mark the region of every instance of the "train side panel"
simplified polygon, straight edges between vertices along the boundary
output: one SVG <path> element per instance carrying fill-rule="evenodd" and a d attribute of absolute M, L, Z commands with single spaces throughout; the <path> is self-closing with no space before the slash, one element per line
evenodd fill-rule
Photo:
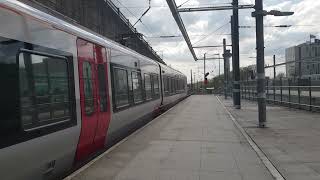
<path fill-rule="evenodd" d="M 158 63 L 83 28 L 72 25 L 13 0 L 8 0 L 0 3 L 0 22 L 6 26 L 1 26 L 0 35 L 0 80 L 5 86 L 1 87 L 0 150 L 0 174 L 2 179 L 33 179 L 55 179 L 65 174 L 74 166 L 77 147 L 83 147 L 79 137 L 86 137 L 87 133 L 81 136 L 81 128 L 87 128 L 81 113 L 91 114 L 85 105 L 81 107 L 80 97 L 88 91 L 83 80 L 84 72 L 89 72 L 78 60 L 77 39 L 82 38 L 102 50 L 99 59 L 106 55 L 108 61 L 97 61 L 92 58 L 93 71 L 98 71 L 90 79 L 95 82 L 93 107 L 99 111 L 97 123 L 92 126 L 97 131 L 91 133 L 93 137 L 84 143 L 86 148 L 92 149 L 76 160 L 85 160 L 105 146 L 114 143 L 136 127 L 140 126 L 151 120 L 154 114 L 158 112 L 160 107 L 169 107 L 186 96 L 186 77 L 178 71 Z M 99 110 L 106 108 L 99 97 L 105 93 L 100 90 L 99 74 L 99 64 L 105 65 L 107 85 L 103 91 L 108 92 L 107 102 L 108 114 L 112 118 L 107 120 Z M 101 116 L 103 124 L 99 124 Z M 82 77 L 78 76 L 81 69 Z M 13 174 L 12 169 L 17 170 Z M 79 90 L 83 90 L 82 95 Z M 83 82 L 81 86 L 79 82 Z"/>
<path fill-rule="evenodd" d="M 163 102 L 162 106 L 166 109 L 170 107 L 176 103 L 183 98 L 187 96 L 187 91 L 186 89 L 187 83 L 185 75 L 167 66 L 161 64 L 162 80 L 163 88 L 162 86 L 163 98 Z M 173 86 L 172 83 L 173 82 L 177 81 L 178 79 L 180 86 L 179 84 L 178 88 Z"/>
<path fill-rule="evenodd" d="M 153 114 L 161 104 L 160 79 L 160 69 L 157 63 L 146 59 L 146 58 L 125 52 L 116 50 L 111 50 L 111 68 L 113 102 L 113 111 L 112 120 L 109 128 L 107 141 L 109 145 L 122 138 L 131 130 L 144 123 L 144 121 L 152 119 Z M 152 92 L 146 93 L 145 87 L 146 83 L 150 84 L 151 78 L 158 78 L 158 95 L 150 97 Z M 133 82 L 138 74 L 139 83 L 141 88 L 136 94 L 135 89 L 136 83 Z M 118 77 L 120 72 L 125 76 L 125 83 L 121 85 L 117 84 L 121 77 Z M 123 89 L 127 89 L 122 95 L 116 92 L 119 88 Z M 150 85 L 146 88 L 151 90 Z M 125 84 L 128 84 L 128 88 Z"/>
<path fill-rule="evenodd" d="M 61 99 L 63 95 L 58 98 L 59 88 L 54 88 L 55 84 L 51 84 L 51 88 L 56 94 L 56 101 L 60 103 L 58 108 L 50 108 L 44 105 L 37 104 L 43 110 L 38 110 L 36 119 L 49 119 L 53 123 L 46 123 L 30 118 L 29 112 L 24 112 L 21 107 L 21 103 L 31 102 L 27 99 L 28 91 L 20 92 L 20 99 L 13 95 L 12 91 L 19 90 L 19 74 L 22 74 L 21 68 L 27 69 L 27 62 L 31 59 L 34 73 L 40 73 L 40 68 L 51 62 L 46 60 L 49 59 L 59 62 L 56 68 L 62 67 L 67 68 L 65 63 L 69 63 L 68 66 L 77 68 L 76 51 L 75 47 L 76 37 L 69 34 L 53 28 L 49 25 L 41 22 L 22 12 L 13 9 L 4 4 L 0 4 L 0 21 L 2 25 L 0 33 L 0 50 L 1 84 L 8 81 L 8 85 L 2 86 L 1 100 L 0 141 L 0 169 L 1 179 L 33 179 L 31 180 L 53 179 L 67 172 L 72 166 L 80 132 L 80 122 L 81 118 L 77 112 L 80 112 L 79 99 L 79 84 L 73 80 L 78 78 L 78 73 L 76 69 L 68 68 L 68 76 L 70 77 L 69 86 L 71 93 L 65 95 L 70 97 L 70 109 L 64 106 Z M 43 84 L 44 80 L 37 80 L 33 86 L 38 89 L 35 93 L 42 94 L 47 86 Z M 15 108 L 18 112 L 11 112 L 11 109 L 5 110 L 9 103 L 16 103 Z M 53 66 L 47 66 L 50 73 L 59 73 L 64 71 L 55 69 Z M 38 96 L 37 102 L 43 101 L 44 102 L 51 101 L 47 98 Z M 59 117 L 67 118 L 64 120 L 56 121 L 48 117 Z M 14 68 L 9 72 L 4 70 L 13 67 L 18 67 L 18 63 L 24 62 L 24 64 L 20 64 L 20 68 Z M 27 107 L 22 108 L 27 108 L 35 118 L 35 111 Z M 12 87 L 18 87 L 17 89 L 12 89 Z M 12 66 L 8 66 L 11 62 Z"/>

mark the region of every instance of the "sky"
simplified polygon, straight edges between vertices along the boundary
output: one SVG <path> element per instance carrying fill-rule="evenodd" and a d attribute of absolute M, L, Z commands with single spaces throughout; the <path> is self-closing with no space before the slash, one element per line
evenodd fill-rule
<path fill-rule="evenodd" d="M 268 16 L 264 18 L 265 30 L 265 57 L 266 64 L 273 64 L 272 56 L 276 55 L 277 64 L 285 61 L 285 48 L 293 46 L 308 41 L 311 34 L 320 37 L 319 29 L 320 25 L 320 0 L 264 0 L 264 10 L 273 10 L 292 11 L 296 13 L 292 16 L 286 17 L 278 17 Z M 199 61 L 195 62 L 184 40 L 176 23 L 173 18 L 170 10 L 167 5 L 166 0 L 151 0 L 151 10 L 142 18 L 142 22 L 138 22 L 135 26 L 139 32 L 143 34 L 145 38 L 163 59 L 170 66 L 180 71 L 189 77 L 191 69 L 195 73 L 197 81 L 203 79 L 203 61 Z M 227 44 L 231 43 L 230 28 L 230 17 L 233 11 L 210 11 L 208 12 L 198 12 L 180 13 L 191 40 L 192 46 L 222 45 L 223 38 L 227 38 Z M 240 28 L 240 66 L 243 67 L 254 64 L 256 61 L 255 28 Z M 112 0 L 120 9 L 133 25 L 137 20 L 148 7 L 149 0 Z M 233 0 L 176 0 L 177 6 L 184 4 L 180 7 L 201 7 L 210 6 L 229 5 Z M 255 19 L 250 16 L 253 9 L 248 9 L 239 11 L 239 26 L 255 26 Z M 207 57 L 218 57 L 218 54 L 222 54 L 222 48 L 210 48 L 206 49 L 195 49 L 198 58 L 202 58 L 204 53 L 207 53 Z M 219 60 L 212 60 L 207 62 L 206 68 L 212 78 L 219 74 Z M 239 4 L 254 4 L 254 0 L 239 0 Z M 283 28 L 267 27 L 276 25 L 294 25 L 289 28 Z M 169 38 L 158 38 L 161 36 L 172 36 L 172 35 L 181 37 Z M 221 74 L 223 73 L 223 63 L 221 60 L 220 64 Z M 273 72 L 266 70 L 266 75 L 270 77 Z M 278 72 L 284 72 L 284 67 L 279 67 Z"/>

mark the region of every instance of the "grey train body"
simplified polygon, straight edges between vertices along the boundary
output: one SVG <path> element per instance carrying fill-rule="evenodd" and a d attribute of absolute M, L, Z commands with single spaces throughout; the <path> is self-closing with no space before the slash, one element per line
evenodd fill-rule
<path fill-rule="evenodd" d="M 39 57 L 47 57 L 58 59 L 70 58 L 68 66 L 69 90 L 67 97 L 71 98 L 67 107 L 54 111 L 66 114 L 67 120 L 50 123 L 46 123 L 28 128 L 26 124 L 19 121 L 22 117 L 14 118 L 18 124 L 15 129 L 16 135 L 5 126 L 14 127 L 7 118 L 18 116 L 7 111 L 11 106 L 5 108 L 7 102 L 12 102 L 2 94 L 1 104 L 2 112 L 5 116 L 0 117 L 0 177 L 4 180 L 41 180 L 61 178 L 71 172 L 76 166 L 75 160 L 82 127 L 82 116 L 84 111 L 81 104 L 80 82 L 77 41 L 80 38 L 100 46 L 106 49 L 107 68 L 108 96 L 110 103 L 110 121 L 107 129 L 104 144 L 105 148 L 115 143 L 130 131 L 151 119 L 155 114 L 167 108 L 187 96 L 187 79 L 183 74 L 165 65 L 156 62 L 108 39 L 77 25 L 70 24 L 63 20 L 54 17 L 14 0 L 0 1 L 0 67 L 9 67 L 7 60 L 14 64 L 15 58 L 22 58 L 24 52 L 33 53 Z M 128 94 L 122 94 L 116 86 L 128 88 Z M 16 48 L 18 52 L 16 57 L 7 50 Z M 121 82 L 117 78 L 126 72 L 127 81 L 122 77 Z M 43 54 L 34 52 L 38 49 L 45 49 Z M 31 44 L 34 50 L 24 48 Z M 53 52 L 57 52 L 59 56 L 52 56 Z M 40 116 L 47 116 L 51 112 Z M 19 96 L 13 98 L 19 100 Z M 11 107 L 20 107 L 16 105 Z"/>

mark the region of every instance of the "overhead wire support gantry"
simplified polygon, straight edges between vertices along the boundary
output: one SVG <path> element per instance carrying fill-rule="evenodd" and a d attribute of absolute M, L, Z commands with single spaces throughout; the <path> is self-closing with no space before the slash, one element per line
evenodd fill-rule
<path fill-rule="evenodd" d="M 194 49 L 187 32 L 182 19 L 179 12 L 186 12 L 209 11 L 233 10 L 233 14 L 231 22 L 232 46 L 232 56 L 233 62 L 232 60 L 233 68 L 233 101 L 235 108 L 239 109 L 241 108 L 240 89 L 239 79 L 240 75 L 239 52 L 239 28 L 238 19 L 239 21 L 238 12 L 239 9 L 250 9 L 255 8 L 255 5 L 239 5 L 237 0 L 232 1 L 231 5 L 225 6 L 215 6 L 205 7 L 185 8 L 181 8 L 181 6 L 177 7 L 175 0 L 166 0 L 168 5 L 177 24 L 180 29 L 181 33 L 182 33 L 190 51 L 195 61 L 201 60 L 196 56 Z M 198 48 L 209 48 L 207 47 L 195 47 Z M 206 59 L 204 56 L 203 60 L 206 61 Z"/>
<path fill-rule="evenodd" d="M 270 15 L 277 16 L 291 16 L 295 12 L 274 10 L 268 11 L 264 10 L 263 5 L 263 0 L 255 0 L 255 5 L 239 5 L 239 0 L 232 0 L 231 6 L 226 6 L 186 8 L 177 7 L 174 0 L 166 0 L 169 7 L 176 22 L 179 27 L 192 54 L 195 61 L 200 60 L 195 56 L 194 48 L 191 43 L 187 32 L 179 13 L 184 12 L 208 11 L 233 10 L 233 16 L 231 16 L 232 47 L 233 81 L 233 103 L 235 108 L 240 109 L 241 107 L 240 87 L 239 46 L 239 9 L 252 9 L 256 10 L 251 14 L 256 20 L 256 45 L 257 55 L 256 59 L 257 65 L 257 87 L 258 111 L 259 127 L 262 128 L 266 127 L 266 103 L 265 80 L 265 73 L 264 34 L 264 16 Z M 206 52 L 204 55 L 204 63 L 206 58 Z M 278 26 L 281 27 L 288 27 L 286 26 Z M 183 3 L 184 4 L 190 0 Z"/>
<path fill-rule="evenodd" d="M 184 38 L 191 53 L 195 61 L 198 59 L 193 48 L 188 34 L 182 19 L 178 11 L 176 10 L 178 9 L 176 4 L 175 0 L 167 0 L 167 3 L 177 24 Z"/>
<path fill-rule="evenodd" d="M 175 0 L 167 0 L 167 3 L 177 24 L 180 29 L 181 33 L 182 33 L 190 51 L 195 61 L 200 60 L 196 55 L 192 44 L 190 40 L 189 36 L 183 23 L 183 21 L 180 15 L 180 12 L 187 12 L 206 11 L 210 11 L 233 10 L 233 17 L 231 23 L 232 31 L 232 44 L 233 68 L 234 74 L 233 72 L 234 80 L 233 92 L 234 102 L 233 100 L 234 105 L 237 109 L 241 109 L 240 91 L 239 76 L 240 76 L 239 57 L 239 36 L 238 13 L 238 9 L 250 9 L 256 7 L 253 5 L 239 5 L 237 0 L 233 0 L 232 4 L 227 6 L 217 6 L 205 7 L 185 8 L 181 8 L 181 6 L 177 7 Z M 199 48 L 209 48 L 207 47 L 196 47 Z M 203 60 L 206 61 L 206 57 L 204 56 Z M 204 68 L 205 70 L 205 65 Z"/>
<path fill-rule="evenodd" d="M 205 7 L 185 8 L 181 8 L 181 6 L 177 6 L 175 0 L 166 0 L 168 5 L 175 20 L 180 30 L 195 61 L 199 60 L 199 59 L 196 55 L 194 48 L 209 48 L 207 47 L 193 47 L 189 36 L 182 19 L 180 15 L 180 12 L 187 12 L 206 11 L 227 10 L 240 9 L 249 9 L 254 8 L 254 5 L 239 5 L 236 7 L 232 5 L 230 6 L 217 6 Z"/>
<path fill-rule="evenodd" d="M 203 7 L 187 8 L 178 8 L 177 11 L 180 12 L 188 12 L 205 11 L 214 11 L 225 10 L 242 9 L 250 9 L 254 8 L 254 5 L 239 5 L 238 7 L 228 6 L 215 6 Z"/>
<path fill-rule="evenodd" d="M 201 48 L 212 48 L 223 47 L 223 45 L 214 45 L 212 46 L 193 46 L 194 49 Z M 225 45 L 230 47 L 233 45 Z"/>

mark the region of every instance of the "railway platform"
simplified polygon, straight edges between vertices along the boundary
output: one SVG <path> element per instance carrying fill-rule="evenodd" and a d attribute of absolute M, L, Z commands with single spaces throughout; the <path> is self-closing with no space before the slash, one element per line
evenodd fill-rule
<path fill-rule="evenodd" d="M 219 99 L 212 95 L 193 95 L 183 101 L 145 126 L 104 153 L 77 171 L 64 179 L 69 180 L 158 180 L 262 180 L 282 179 L 274 172 L 272 165 L 252 144 L 235 123 L 219 100 Z"/>
<path fill-rule="evenodd" d="M 275 105 L 274 106 L 269 104 L 267 107 L 267 129 L 262 129 L 256 128 L 258 124 L 257 115 L 258 117 L 257 103 L 253 101 L 242 100 L 242 110 L 235 110 L 232 106 L 233 103 L 231 98 L 225 100 L 223 96 L 219 98 L 232 115 L 259 147 L 266 155 L 279 171 L 286 180 L 300 180 L 304 179 L 313 180 L 320 180 L 320 117 L 320 112 L 312 112 L 304 110 L 292 109 Z"/>

